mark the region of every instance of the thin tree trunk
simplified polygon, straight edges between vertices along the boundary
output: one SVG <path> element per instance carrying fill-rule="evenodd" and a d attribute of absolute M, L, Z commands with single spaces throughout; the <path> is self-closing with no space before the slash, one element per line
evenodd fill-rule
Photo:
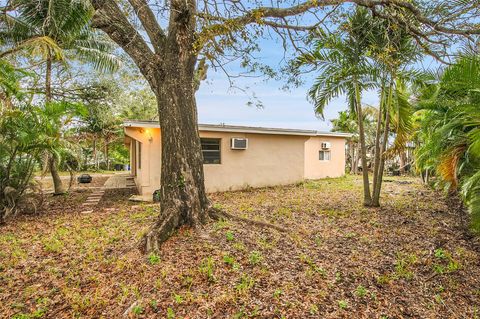
<path fill-rule="evenodd" d="M 348 144 L 350 156 L 350 174 L 356 174 L 355 161 L 355 152 L 354 143 L 350 141 L 349 142 Z"/>
<path fill-rule="evenodd" d="M 406 163 L 406 155 L 404 151 L 401 151 L 400 155 L 399 153 L 399 157 L 400 169 L 399 167 L 400 173 L 401 175 L 405 175 L 406 171 L 406 167 L 405 169 Z"/>
<path fill-rule="evenodd" d="M 105 152 L 106 168 L 108 172 L 110 170 L 109 153 L 109 145 L 107 141 L 105 139 Z"/>
<path fill-rule="evenodd" d="M 46 64 L 45 83 L 45 93 L 46 103 L 50 103 L 52 99 L 51 84 L 52 64 L 52 59 L 50 51 L 48 51 L 47 56 Z"/>
<path fill-rule="evenodd" d="M 99 169 L 97 167 L 97 155 L 96 138 L 94 134 L 93 139 L 93 156 L 94 164 L 94 168 L 95 170 Z"/>
<path fill-rule="evenodd" d="M 378 178 L 380 158 L 381 156 L 380 152 L 380 148 L 381 130 L 382 126 L 384 95 L 385 85 L 382 85 L 381 92 L 381 96 L 380 100 L 378 113 L 375 140 L 374 153 L 373 176 L 373 183 L 372 187 L 375 191 Z"/>
<path fill-rule="evenodd" d="M 64 194 L 65 192 L 62 181 L 58 173 L 57 162 L 53 154 L 48 154 L 49 167 L 52 178 L 54 186 L 54 194 L 57 195 Z M 50 103 L 52 99 L 51 81 L 52 73 L 52 59 L 51 52 L 48 50 L 46 63 L 45 84 L 45 102 Z"/>
<path fill-rule="evenodd" d="M 361 156 L 361 147 L 359 143 L 358 142 L 355 152 L 355 166 L 354 173 L 357 175 L 359 172 L 359 164 Z"/>
<path fill-rule="evenodd" d="M 385 157 L 386 149 L 388 142 L 389 127 L 390 117 L 390 109 L 392 104 L 393 94 L 393 80 L 390 84 L 388 100 L 385 109 L 385 124 L 380 152 L 381 152 L 380 157 L 379 168 L 377 174 L 375 183 L 375 187 L 373 190 L 373 200 L 372 205 L 376 207 L 380 207 L 380 197 L 381 189 L 383 178 L 383 174 L 385 162 Z"/>
<path fill-rule="evenodd" d="M 357 112 L 357 116 L 359 129 L 359 137 L 361 150 L 362 172 L 363 178 L 364 196 L 364 200 L 363 202 L 364 206 L 371 206 L 372 200 L 370 190 L 368 171 L 368 167 L 366 153 L 365 136 L 363 122 L 363 114 L 362 110 L 360 94 L 358 86 L 358 83 L 355 83 L 355 100 Z"/>
<path fill-rule="evenodd" d="M 54 188 L 54 195 L 60 195 L 65 193 L 65 189 L 64 189 L 62 181 L 57 169 L 57 162 L 55 158 L 55 157 L 50 155 L 49 160 L 49 167 L 51 174 L 53 182 Z"/>

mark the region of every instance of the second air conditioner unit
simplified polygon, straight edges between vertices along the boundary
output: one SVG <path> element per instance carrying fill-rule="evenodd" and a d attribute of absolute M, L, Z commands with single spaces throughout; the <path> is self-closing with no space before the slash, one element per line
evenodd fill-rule
<path fill-rule="evenodd" d="M 246 150 L 248 147 L 248 139 L 246 138 L 232 138 L 231 141 L 231 149 L 236 150 Z"/>

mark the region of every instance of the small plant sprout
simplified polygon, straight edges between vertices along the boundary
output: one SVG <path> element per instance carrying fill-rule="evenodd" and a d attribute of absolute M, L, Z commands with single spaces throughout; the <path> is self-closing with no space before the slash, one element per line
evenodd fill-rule
<path fill-rule="evenodd" d="M 348 304 L 346 300 L 339 300 L 338 303 L 339 308 L 343 310 L 347 309 L 348 308 Z"/>
<path fill-rule="evenodd" d="M 132 308 L 132 313 L 137 316 L 142 314 L 144 311 L 143 307 L 141 306 L 143 305 L 137 305 Z"/>
<path fill-rule="evenodd" d="M 239 282 L 235 287 L 238 293 L 245 293 L 254 286 L 255 282 L 255 280 L 247 275 L 246 274 L 242 274 L 242 275 Z"/>
<path fill-rule="evenodd" d="M 157 300 L 152 299 L 150 302 L 150 307 L 155 311 L 159 310 L 158 309 L 158 304 Z"/>
<path fill-rule="evenodd" d="M 147 258 L 148 258 L 148 262 L 152 265 L 158 264 L 160 261 L 160 257 L 154 253 L 153 252 L 149 254 Z"/>
<path fill-rule="evenodd" d="M 250 264 L 255 265 L 259 263 L 260 263 L 263 258 L 260 252 L 258 251 L 252 251 L 249 256 L 249 260 Z"/>
<path fill-rule="evenodd" d="M 276 289 L 273 294 L 273 297 L 277 299 L 283 294 L 283 291 L 280 289 Z"/>
<path fill-rule="evenodd" d="M 183 297 L 180 295 L 174 293 L 173 298 L 175 302 L 175 303 L 180 304 L 183 302 Z"/>
<path fill-rule="evenodd" d="M 175 319 L 175 313 L 173 309 L 172 308 L 168 308 L 167 311 L 167 319 Z"/>
<path fill-rule="evenodd" d="M 437 248 L 434 252 L 435 257 L 441 259 L 446 259 L 447 257 L 447 255 L 444 249 L 440 248 L 438 250 Z"/>
<path fill-rule="evenodd" d="M 225 234 L 227 241 L 233 241 L 234 239 L 234 235 L 232 231 L 227 231 Z"/>
<path fill-rule="evenodd" d="M 364 286 L 360 285 L 356 288 L 355 293 L 355 295 L 361 298 L 365 297 L 367 295 L 368 291 Z"/>
<path fill-rule="evenodd" d="M 214 270 L 215 262 L 212 257 L 205 258 L 207 259 L 202 260 L 200 267 L 199 266 L 200 273 L 204 274 L 208 280 L 208 281 L 213 282 L 215 281 Z"/>
<path fill-rule="evenodd" d="M 236 262 L 234 257 L 229 255 L 230 254 L 225 254 L 223 257 L 223 259 L 224 263 L 232 267 L 234 270 L 239 269 L 239 264 Z"/>

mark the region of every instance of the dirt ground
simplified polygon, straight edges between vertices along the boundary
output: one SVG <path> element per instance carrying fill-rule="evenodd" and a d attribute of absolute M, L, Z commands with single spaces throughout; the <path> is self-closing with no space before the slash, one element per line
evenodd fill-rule
<path fill-rule="evenodd" d="M 305 182 L 299 185 L 214 194 L 210 197 L 216 206 L 238 216 L 269 222 L 287 229 L 287 233 L 230 220 L 210 222 L 200 234 L 184 228 L 163 245 L 160 255 L 143 256 L 137 249 L 137 242 L 157 216 L 157 206 L 130 203 L 117 193 L 106 194 L 106 198 L 92 214 L 82 214 L 78 208 L 86 192 L 59 199 L 40 215 L 21 217 L 0 228 L 0 318 L 329 318 L 477 318 L 480 314 L 480 245 L 478 239 L 470 236 L 461 225 L 458 213 L 449 210 L 442 196 L 420 185 L 417 180 L 405 178 L 387 178 L 382 196 L 382 208 L 368 209 L 361 206 L 361 180 L 354 177 Z"/>

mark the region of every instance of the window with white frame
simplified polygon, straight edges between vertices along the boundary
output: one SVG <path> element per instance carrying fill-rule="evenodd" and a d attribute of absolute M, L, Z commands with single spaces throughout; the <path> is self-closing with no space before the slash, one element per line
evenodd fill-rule
<path fill-rule="evenodd" d="M 322 161 L 329 161 L 331 158 L 331 152 L 328 150 L 323 150 L 319 151 L 319 160 Z"/>

